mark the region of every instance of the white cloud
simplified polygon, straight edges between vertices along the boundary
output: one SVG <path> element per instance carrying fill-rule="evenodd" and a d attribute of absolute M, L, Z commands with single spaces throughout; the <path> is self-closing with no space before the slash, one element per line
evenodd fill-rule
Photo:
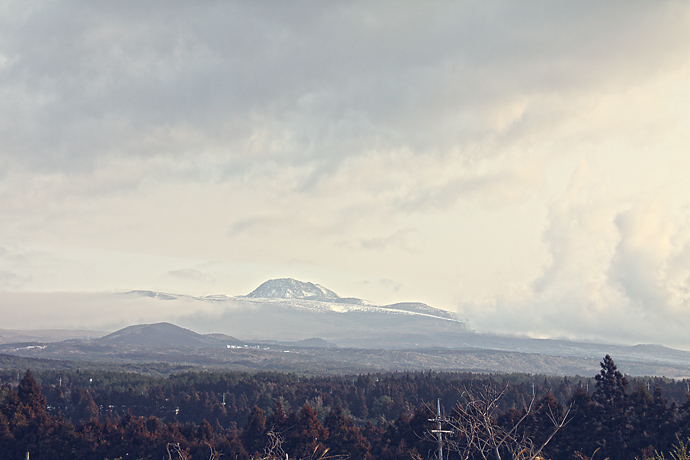
<path fill-rule="evenodd" d="M 665 340 L 664 321 L 679 324 L 688 294 L 686 227 L 690 89 L 690 7 L 680 2 L 630 2 L 622 5 L 566 2 L 538 4 L 444 2 L 240 3 L 206 1 L 193 4 L 162 2 L 89 3 L 17 2 L 3 4 L 0 16 L 0 246 L 43 256 L 26 263 L 0 255 L 6 290 L 101 290 L 150 287 L 242 293 L 275 274 L 309 279 L 344 293 L 390 304 L 390 291 L 442 307 L 458 305 L 476 327 L 546 335 L 603 336 L 606 321 L 621 320 L 619 340 Z M 645 314 L 646 323 L 630 315 Z"/>

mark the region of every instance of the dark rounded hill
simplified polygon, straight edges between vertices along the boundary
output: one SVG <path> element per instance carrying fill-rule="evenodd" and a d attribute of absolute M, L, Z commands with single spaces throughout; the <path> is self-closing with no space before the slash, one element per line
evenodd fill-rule
<path fill-rule="evenodd" d="M 126 327 L 122 329 L 98 339 L 99 342 L 106 344 L 123 344 L 146 347 L 215 347 L 224 346 L 231 339 L 237 341 L 237 339 L 227 336 L 220 340 L 216 337 L 209 337 L 181 327 L 165 322 L 160 323 L 136 325 Z"/>

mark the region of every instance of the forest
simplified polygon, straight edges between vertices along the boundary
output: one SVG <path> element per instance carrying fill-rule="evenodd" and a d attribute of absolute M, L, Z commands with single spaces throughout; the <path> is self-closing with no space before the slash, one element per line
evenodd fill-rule
<path fill-rule="evenodd" d="M 302 459 L 435 459 L 437 443 L 432 431 L 440 421 L 447 432 L 445 458 L 523 458 L 527 441 L 533 455 L 549 459 L 639 459 L 667 456 L 684 446 L 690 434 L 690 405 L 687 382 L 660 378 L 627 378 L 608 355 L 601 361 L 599 374 L 591 377 L 560 377 L 520 374 L 485 374 L 426 372 L 307 377 L 302 375 L 267 372 L 254 373 L 184 372 L 163 378 L 134 373 L 103 371 L 0 371 L 0 451 L 6 459 L 23 459 L 28 451 L 31 459 L 213 459 L 287 458 Z M 521 457 L 504 441 L 489 456 L 478 447 L 488 433 L 507 433 L 521 445 Z M 470 433 L 466 426 L 478 415 L 484 416 L 483 433 Z M 437 401 L 443 412 L 436 422 Z"/>

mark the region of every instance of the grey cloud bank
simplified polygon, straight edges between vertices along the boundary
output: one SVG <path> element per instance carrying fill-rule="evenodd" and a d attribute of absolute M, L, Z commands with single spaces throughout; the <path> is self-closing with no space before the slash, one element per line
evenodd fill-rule
<path fill-rule="evenodd" d="M 478 330 L 546 336 L 653 342 L 690 348 L 686 338 L 690 271 L 688 220 L 690 93 L 690 7 L 681 2 L 531 2 L 338 2 L 122 2 L 6 2 L 0 8 L 0 248 L 0 286 L 10 298 L 22 292 L 98 292 L 149 288 L 191 294 L 246 293 L 268 278 L 287 276 L 316 282 L 342 293 L 382 303 L 416 300 L 459 312 Z M 89 312 L 104 324 L 120 324 L 114 309 Z M 29 327 L 34 313 L 27 305 L 16 326 Z M 14 308 L 3 300 L 2 311 Z"/>

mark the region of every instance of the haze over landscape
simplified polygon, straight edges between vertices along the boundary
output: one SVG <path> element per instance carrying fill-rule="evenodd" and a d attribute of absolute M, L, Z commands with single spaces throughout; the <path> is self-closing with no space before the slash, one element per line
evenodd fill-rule
<path fill-rule="evenodd" d="M 10 1 L 0 4 L 0 309 L 3 329 L 114 329 L 137 323 L 223 317 L 222 302 L 200 302 L 191 297 L 247 295 L 267 279 L 290 278 L 317 283 L 345 298 L 356 297 L 380 306 L 416 301 L 451 313 L 473 331 L 627 344 L 654 343 L 690 351 L 690 181 L 690 3 L 674 1 L 608 3 L 556 2 L 86 2 Z M 134 291 L 174 294 L 180 299 L 166 303 L 144 295 L 122 297 Z"/>

